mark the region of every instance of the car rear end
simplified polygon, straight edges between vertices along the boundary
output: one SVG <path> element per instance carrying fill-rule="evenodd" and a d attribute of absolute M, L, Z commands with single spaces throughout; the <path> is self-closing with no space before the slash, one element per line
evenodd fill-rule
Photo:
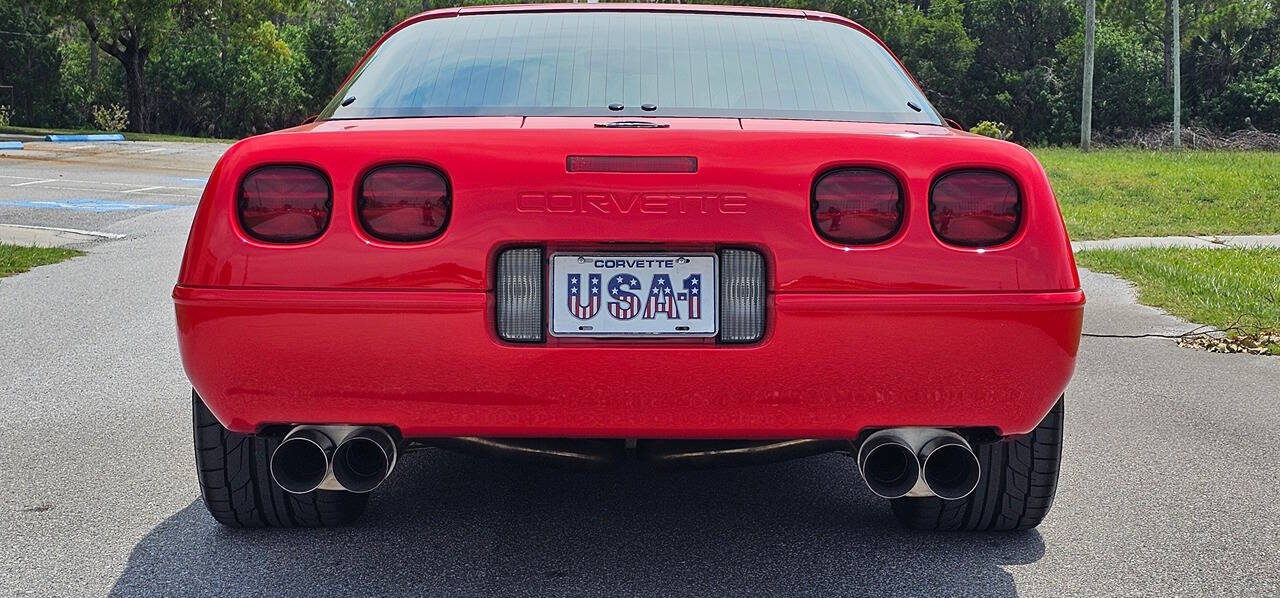
<path fill-rule="evenodd" d="M 184 366 L 202 403 L 229 433 L 264 436 L 312 425 L 386 429 L 394 443 L 497 439 L 737 440 L 761 445 L 800 439 L 855 449 L 874 432 L 907 428 L 957 435 L 965 446 L 1032 434 L 1058 402 L 1074 367 L 1084 301 L 1054 196 L 1037 161 L 1021 147 L 948 129 L 879 40 L 844 19 L 798 11 L 595 9 L 548 8 L 446 10 L 414 18 L 383 38 L 315 124 L 241 141 L 217 165 L 198 211 L 174 296 Z M 934 497 L 923 484 L 899 495 Z"/>

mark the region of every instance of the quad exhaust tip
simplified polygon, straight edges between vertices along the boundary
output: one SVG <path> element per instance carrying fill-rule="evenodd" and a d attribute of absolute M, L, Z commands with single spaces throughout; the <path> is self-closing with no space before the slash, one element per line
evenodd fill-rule
<path fill-rule="evenodd" d="M 289 432 L 270 457 L 270 473 L 276 484 L 289 493 L 303 494 L 318 490 L 344 490 L 357 493 L 365 493 L 373 490 L 382 483 L 394 468 L 397 456 L 396 442 L 384 429 L 374 427 L 336 426 L 298 426 Z"/>
<path fill-rule="evenodd" d="M 317 428 L 299 427 L 290 432 L 272 454 L 270 461 L 270 472 L 277 485 L 288 492 L 296 494 L 308 493 L 318 488 L 329 474 L 330 468 L 330 458 L 336 447 L 329 436 Z"/>
<path fill-rule="evenodd" d="M 343 488 L 350 492 L 363 493 L 371 491 L 383 482 L 394 467 L 396 458 L 395 441 L 381 428 L 366 427 L 358 429 L 347 436 L 333 453 L 332 470 L 334 477 Z"/>
<path fill-rule="evenodd" d="M 924 497 L 934 496 L 946 500 L 958 500 L 969 496 L 976 488 L 981 476 L 980 466 L 976 455 L 967 441 L 961 436 L 952 431 L 930 428 L 898 428 L 878 431 L 867 438 L 859 449 L 857 462 L 861 474 L 869 489 L 881 498 Z"/>
<path fill-rule="evenodd" d="M 920 452 L 924 482 L 935 496 L 948 500 L 958 500 L 966 497 L 976 489 L 980 476 L 980 467 L 976 456 L 968 443 L 961 438 L 953 438 L 941 436 L 928 441 Z"/>
<path fill-rule="evenodd" d="M 892 499 L 906 496 L 918 483 L 920 475 L 920 463 L 907 441 L 891 431 L 882 431 L 874 434 L 864 442 L 858 453 L 859 470 L 870 490 L 879 497 Z"/>

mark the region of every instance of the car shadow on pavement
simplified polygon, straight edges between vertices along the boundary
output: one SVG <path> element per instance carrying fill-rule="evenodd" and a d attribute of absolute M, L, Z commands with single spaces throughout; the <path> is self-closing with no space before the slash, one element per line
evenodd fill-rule
<path fill-rule="evenodd" d="M 214 524 L 198 498 L 157 526 L 136 545 L 112 595 L 301 594 L 405 594 L 459 595 L 845 594 L 1012 595 L 1017 592 L 1004 566 L 1037 562 L 1045 547 L 1037 531 L 1011 534 L 919 533 L 898 528 L 885 502 L 869 495 L 847 456 L 830 455 L 768 466 L 688 472 L 656 472 L 636 465 L 605 472 L 562 471 L 434 451 L 405 455 L 392 478 L 373 495 L 368 513 L 353 527 L 325 530 L 231 530 Z"/>

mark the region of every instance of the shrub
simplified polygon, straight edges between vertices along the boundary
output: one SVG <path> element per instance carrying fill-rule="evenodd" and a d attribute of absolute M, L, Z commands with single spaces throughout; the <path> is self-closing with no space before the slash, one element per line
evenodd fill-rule
<path fill-rule="evenodd" d="M 976 134 L 1003 140 L 1007 140 L 1011 138 L 1013 133 L 1004 122 L 986 121 L 982 121 L 970 129 L 970 132 Z"/>
<path fill-rule="evenodd" d="M 1251 127 L 1274 131 L 1280 128 L 1280 64 L 1264 73 L 1231 83 L 1226 90 L 1210 103 L 1210 117 L 1219 127 L 1229 130 Z"/>
<path fill-rule="evenodd" d="M 128 123 L 129 114 L 126 108 L 117 104 L 112 104 L 108 106 L 93 106 L 92 111 L 93 122 L 96 128 L 103 131 L 114 132 L 123 131 Z"/>
<path fill-rule="evenodd" d="M 13 111 L 8 105 L 0 105 L 0 127 L 7 127 L 11 125 Z"/>

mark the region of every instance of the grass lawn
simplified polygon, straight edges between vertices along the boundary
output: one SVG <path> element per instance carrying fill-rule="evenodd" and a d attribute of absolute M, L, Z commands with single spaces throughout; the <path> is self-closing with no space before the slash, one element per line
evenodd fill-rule
<path fill-rule="evenodd" d="M 1222 328 L 1236 324 L 1258 331 L 1280 332 L 1280 248 L 1236 249 L 1149 248 L 1130 250 L 1094 250 L 1077 253 L 1077 261 L 1081 266 L 1117 275 L 1136 283 L 1141 303 L 1161 308 L 1190 321 Z M 1280 345 L 1272 345 L 1271 353 L 1280 355 Z"/>
<path fill-rule="evenodd" d="M 210 143 L 232 143 L 237 140 L 231 139 L 207 138 L 165 134 L 123 132 L 126 141 L 164 141 Z M 9 126 L 0 128 L 0 134 L 23 134 L 27 135 L 64 134 L 85 134 L 104 133 L 100 131 L 83 129 L 52 129 Z"/>
<path fill-rule="evenodd" d="M 82 252 L 70 249 L 29 247 L 6 244 L 0 244 L 0 278 L 25 272 L 35 267 L 58 262 L 82 255 Z"/>
<path fill-rule="evenodd" d="M 1033 150 L 1044 166 L 1060 202 L 1069 233 L 1073 239 L 1094 239 L 1133 236 L 1240 234 L 1280 234 L 1280 153 L 1257 151 L 1160 151 L 1117 149 L 1100 150 L 1085 154 L 1070 148 L 1043 148 Z"/>

